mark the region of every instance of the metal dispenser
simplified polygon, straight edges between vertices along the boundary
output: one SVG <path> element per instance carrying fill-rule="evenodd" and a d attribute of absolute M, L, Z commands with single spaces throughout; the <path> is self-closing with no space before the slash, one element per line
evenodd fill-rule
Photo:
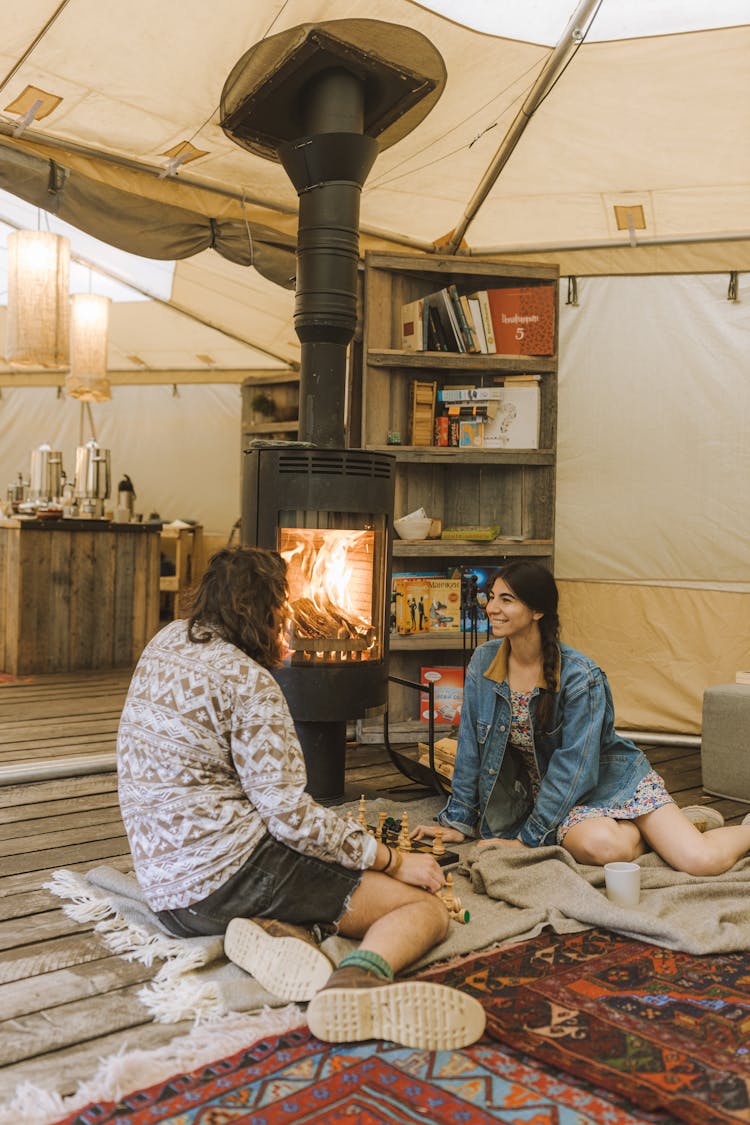
<path fill-rule="evenodd" d="M 53 451 L 48 443 L 43 443 L 31 452 L 31 466 L 29 488 L 29 500 L 43 506 L 59 499 L 62 494 L 63 479 L 62 456 L 61 451 Z"/>
<path fill-rule="evenodd" d="M 93 438 L 83 446 L 79 446 L 76 451 L 75 482 L 74 494 L 77 502 L 78 515 L 83 518 L 102 518 L 104 514 L 104 501 L 110 496 L 110 450 L 101 448 Z"/>

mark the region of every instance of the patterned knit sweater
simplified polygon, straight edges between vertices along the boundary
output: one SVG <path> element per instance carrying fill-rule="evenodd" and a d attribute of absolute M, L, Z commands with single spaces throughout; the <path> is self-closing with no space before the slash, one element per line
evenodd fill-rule
<path fill-rule="evenodd" d="M 152 910 L 175 909 L 193 904 L 219 888 L 247 860 L 266 832 L 296 851 L 356 869 L 368 868 L 375 861 L 376 843 L 354 820 L 344 820 L 307 795 L 304 759 L 284 697 L 272 674 L 232 645 L 216 637 L 205 645 L 188 641 L 186 621 L 174 621 L 161 630 L 147 645 L 135 670 L 119 725 L 117 748 L 120 805 L 140 885 Z"/>

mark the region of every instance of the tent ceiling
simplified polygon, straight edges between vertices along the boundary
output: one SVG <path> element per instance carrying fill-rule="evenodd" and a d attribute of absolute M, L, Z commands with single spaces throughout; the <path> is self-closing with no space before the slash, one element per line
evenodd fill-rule
<path fill-rule="evenodd" d="M 362 195 L 362 246 L 430 248 L 461 225 L 469 205 L 576 6 L 571 2 L 544 6 L 556 16 L 556 27 L 513 37 L 473 30 L 409 0 L 164 0 L 132 0 L 126 5 L 104 5 L 96 0 L 28 0 L 0 11 L 0 185 L 83 226 L 100 188 L 107 204 L 92 232 L 142 255 L 177 259 L 172 299 L 283 363 L 297 360 L 287 284 L 296 228 L 297 197 L 282 167 L 236 146 L 219 127 L 222 86 L 240 56 L 256 42 L 299 24 L 344 19 L 375 19 L 414 28 L 430 39 L 445 60 L 448 77 L 443 97 L 414 131 L 379 156 Z M 714 269 L 749 268 L 750 206 L 750 96 L 750 24 L 654 35 L 651 23 L 639 37 L 599 39 L 598 34 L 618 34 L 614 19 L 623 7 L 614 0 L 591 4 L 594 24 L 534 113 L 495 182 L 467 224 L 462 249 L 474 253 L 541 252 L 565 265 L 562 248 L 613 246 L 626 262 L 617 272 L 640 272 L 640 247 L 681 243 L 679 266 L 661 252 L 661 269 L 686 269 L 685 245 L 715 243 Z M 644 230 L 617 229 L 614 205 L 643 208 Z M 179 218 L 171 248 L 158 252 L 154 239 L 168 228 L 170 212 Z M 50 158 L 62 169 L 59 197 L 47 193 Z M 483 7 L 533 14 L 541 5 L 511 1 Z M 628 6 L 627 36 L 634 36 L 639 6 Z M 587 256 L 588 272 L 609 272 L 612 266 Z M 728 7 L 727 23 L 737 23 L 737 0 Z M 23 117 L 39 97 L 39 116 Z M 722 4 L 711 5 L 713 19 L 721 18 Z M 684 3 L 684 15 L 690 18 L 696 5 Z M 650 0 L 646 12 L 665 7 Z"/>

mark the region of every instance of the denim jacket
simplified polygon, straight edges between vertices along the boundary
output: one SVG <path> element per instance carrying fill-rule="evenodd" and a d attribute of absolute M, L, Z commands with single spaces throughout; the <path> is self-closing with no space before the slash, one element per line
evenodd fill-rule
<path fill-rule="evenodd" d="M 505 754 L 510 732 L 511 702 L 507 674 L 507 646 L 502 639 L 489 641 L 477 648 L 467 668 L 451 797 L 437 818 L 439 823 L 458 829 L 467 836 L 518 838 L 529 847 L 556 843 L 556 828 L 575 805 L 608 806 L 631 798 L 651 767 L 647 758 L 634 744 L 615 733 L 612 695 L 605 674 L 591 659 L 566 645 L 560 643 L 557 681 L 551 722 L 546 730 L 534 729 L 540 691 L 548 690 L 542 680 L 533 690 L 529 708 L 535 756 L 542 781 L 535 802 L 532 797 L 528 777 L 516 754 Z"/>

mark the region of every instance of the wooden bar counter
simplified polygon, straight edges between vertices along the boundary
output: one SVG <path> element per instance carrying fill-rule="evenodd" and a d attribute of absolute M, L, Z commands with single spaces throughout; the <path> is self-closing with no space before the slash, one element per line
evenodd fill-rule
<path fill-rule="evenodd" d="M 84 519 L 41 520 L 37 518 L 17 517 L 0 520 L 0 670 L 16 675 L 134 666 L 145 644 L 159 627 L 160 524 L 115 524 L 104 520 Z"/>

